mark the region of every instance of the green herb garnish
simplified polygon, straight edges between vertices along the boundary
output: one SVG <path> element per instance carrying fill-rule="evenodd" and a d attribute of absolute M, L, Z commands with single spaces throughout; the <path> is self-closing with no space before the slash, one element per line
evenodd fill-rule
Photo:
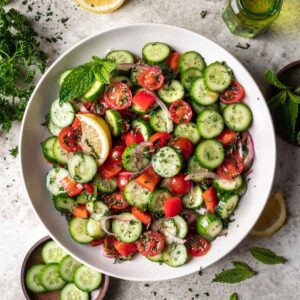
<path fill-rule="evenodd" d="M 253 257 L 257 259 L 259 261 L 265 264 L 270 264 L 268 265 L 277 264 L 282 264 L 288 261 L 284 258 L 285 257 L 279 256 L 277 254 L 270 250 L 265 248 L 255 247 L 251 247 L 249 250 Z"/>
<path fill-rule="evenodd" d="M 230 295 L 229 300 L 238 300 L 238 296 L 237 293 L 234 293 Z"/>
<path fill-rule="evenodd" d="M 18 146 L 16 146 L 16 147 L 9 150 L 10 155 L 15 158 L 17 157 L 18 153 Z"/>

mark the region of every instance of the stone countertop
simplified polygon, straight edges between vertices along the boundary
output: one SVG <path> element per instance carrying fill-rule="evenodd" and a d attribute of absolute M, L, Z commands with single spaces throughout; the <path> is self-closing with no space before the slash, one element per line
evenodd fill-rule
<path fill-rule="evenodd" d="M 72 0 L 62 1 L 56 0 L 30 1 L 12 1 L 12 6 L 17 8 L 33 20 L 36 31 L 43 37 L 42 46 L 49 56 L 49 65 L 63 52 L 84 38 L 99 31 L 123 24 L 145 22 L 166 23 L 193 30 L 213 40 L 237 57 L 246 67 L 254 77 L 264 92 L 267 88 L 262 75 L 267 68 L 278 70 L 288 63 L 299 59 L 300 0 L 285 0 L 282 13 L 269 32 L 254 40 L 248 40 L 234 36 L 227 29 L 220 16 L 224 1 L 218 0 L 205 1 L 185 0 L 130 0 L 117 12 L 107 15 L 95 15 L 78 8 Z M 283 191 L 287 199 L 288 216 L 286 225 L 272 237 L 264 239 L 247 238 L 230 254 L 214 265 L 204 270 L 201 277 L 198 273 L 181 278 L 168 281 L 151 283 L 141 282 L 131 282 L 112 278 L 107 299 L 137 300 L 144 299 L 227 299 L 231 293 L 237 292 L 241 299 L 300 299 L 299 283 L 300 279 L 300 237 L 298 233 L 300 226 L 300 207 L 299 203 L 300 185 L 300 163 L 296 161 L 300 156 L 300 148 L 292 147 L 278 138 L 278 165 L 274 189 Z M 10 300 L 24 299 L 20 285 L 20 271 L 23 259 L 30 246 L 47 233 L 31 208 L 22 188 L 18 160 L 9 155 L 9 150 L 18 144 L 20 124 L 15 124 L 12 131 L 6 135 L 0 132 L 0 167 L 1 173 L 0 184 L 1 196 L 0 231 L 0 264 L 1 268 L 0 285 L 1 299 Z M 231 285 L 211 283 L 214 274 L 230 266 L 233 259 L 247 262 L 258 272 L 257 276 L 236 285 Z M 266 246 L 289 259 L 285 265 L 270 266 L 261 264 L 253 260 L 247 252 L 248 246 Z M 250 47 L 246 50 L 237 47 L 238 42 L 243 45 L 249 43 Z M 207 9 L 207 16 L 202 19 L 200 13 Z"/>

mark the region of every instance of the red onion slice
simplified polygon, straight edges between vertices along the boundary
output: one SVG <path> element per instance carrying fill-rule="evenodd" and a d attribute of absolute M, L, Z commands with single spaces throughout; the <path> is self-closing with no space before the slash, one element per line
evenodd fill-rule
<path fill-rule="evenodd" d="M 165 236 L 168 243 L 172 243 L 183 244 L 187 241 L 184 239 L 179 238 L 167 232 L 162 232 Z"/>
<path fill-rule="evenodd" d="M 250 167 L 254 159 L 255 155 L 255 151 L 254 144 L 251 134 L 248 134 L 247 137 L 245 144 L 245 148 L 246 146 L 248 150 L 248 152 L 243 162 L 246 169 Z"/>
<path fill-rule="evenodd" d="M 181 212 L 182 215 L 185 216 L 185 219 L 189 225 L 190 224 L 193 223 L 197 218 L 198 214 L 193 210 L 184 208 Z"/>

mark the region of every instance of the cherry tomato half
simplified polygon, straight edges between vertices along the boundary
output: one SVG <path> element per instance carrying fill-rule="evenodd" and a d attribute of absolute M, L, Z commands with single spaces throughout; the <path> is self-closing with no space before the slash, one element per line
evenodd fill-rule
<path fill-rule="evenodd" d="M 173 143 L 173 137 L 169 133 L 163 132 L 157 132 L 150 137 L 149 141 L 152 142 L 155 148 L 161 148 L 168 145 Z"/>
<path fill-rule="evenodd" d="M 206 254 L 210 248 L 210 243 L 201 236 L 197 234 L 188 234 L 187 239 L 186 245 L 188 252 L 191 256 L 202 256 Z"/>
<path fill-rule="evenodd" d="M 144 68 L 138 71 L 138 75 L 137 78 L 138 84 L 144 88 L 151 90 L 157 90 L 162 87 L 162 86 L 164 82 L 164 77 L 160 68 L 156 67 L 150 67 L 148 68 Z"/>
<path fill-rule="evenodd" d="M 174 102 L 173 102 L 170 107 L 169 109 L 172 121 L 177 124 L 182 123 L 186 124 L 187 123 L 190 121 L 193 115 L 192 109 L 188 103 L 182 100 L 178 100 Z"/>
<path fill-rule="evenodd" d="M 93 194 L 95 190 L 94 184 L 91 182 L 90 183 L 86 183 L 84 184 L 84 188 L 89 194 Z"/>
<path fill-rule="evenodd" d="M 237 133 L 229 129 L 225 129 L 220 135 L 215 138 L 220 141 L 224 146 L 228 146 L 233 143 L 236 139 L 237 137 Z"/>
<path fill-rule="evenodd" d="M 60 130 L 58 137 L 59 143 L 62 148 L 68 152 L 74 152 L 82 150 L 79 144 L 81 137 L 81 132 L 80 128 L 73 128 L 72 126 L 68 126 Z"/>
<path fill-rule="evenodd" d="M 123 210 L 129 206 L 128 202 L 125 199 L 122 192 L 113 192 L 115 193 L 103 195 L 102 198 L 103 201 L 109 208 L 117 210 Z"/>
<path fill-rule="evenodd" d="M 110 151 L 109 155 L 109 159 L 113 162 L 117 164 L 121 164 L 123 152 L 124 152 L 125 148 L 124 146 L 116 146 Z"/>
<path fill-rule="evenodd" d="M 224 178 L 222 179 L 230 180 L 235 177 L 241 174 L 243 170 L 243 161 L 241 157 L 239 155 L 235 149 L 231 155 L 227 156 L 221 166 L 218 167 L 216 171 L 219 177 Z"/>
<path fill-rule="evenodd" d="M 174 176 L 169 179 L 169 186 L 172 191 L 177 194 L 181 194 L 180 195 L 187 193 L 190 190 L 192 185 L 191 181 L 187 180 L 185 180 L 186 175 L 182 173 L 180 173 Z"/>
<path fill-rule="evenodd" d="M 194 147 L 192 142 L 187 138 L 182 137 L 177 139 L 173 142 L 174 147 L 179 149 L 181 152 L 181 156 L 182 154 L 183 159 L 187 159 L 192 155 Z"/>
<path fill-rule="evenodd" d="M 104 115 L 105 112 L 107 108 L 107 106 L 105 102 L 89 102 L 87 101 L 83 103 L 83 105 L 89 112 L 97 115 L 100 116 Z"/>
<path fill-rule="evenodd" d="M 234 80 L 232 80 L 230 87 L 223 92 L 220 96 L 220 101 L 225 104 L 230 104 L 234 103 L 239 102 L 243 99 L 245 95 L 245 91 L 243 87 L 238 81 Z"/>
<path fill-rule="evenodd" d="M 122 110 L 131 106 L 132 99 L 132 95 L 129 86 L 121 82 L 111 82 L 107 87 L 104 93 L 104 100 L 107 105 L 111 108 L 118 110 Z"/>
<path fill-rule="evenodd" d="M 178 70 L 179 61 L 181 54 L 177 52 L 172 52 L 169 57 L 168 60 L 168 65 L 171 70 L 177 72 L 175 71 L 179 71 Z"/>
<path fill-rule="evenodd" d="M 130 180 L 133 176 L 133 174 L 129 172 L 122 172 L 118 174 L 117 183 L 118 186 L 121 191 L 124 191 L 126 185 Z"/>
<path fill-rule="evenodd" d="M 112 257 L 112 258 L 120 256 L 114 245 L 114 242 L 118 240 L 113 236 L 111 235 L 107 235 L 104 239 L 103 248 L 106 256 L 108 257 Z"/>
<path fill-rule="evenodd" d="M 131 130 L 127 132 L 123 135 L 126 146 L 129 146 L 134 143 L 138 143 L 136 144 L 143 142 L 144 140 L 143 136 L 140 131 L 136 130 Z"/>
<path fill-rule="evenodd" d="M 160 253 L 161 253 L 164 248 L 165 244 L 164 238 L 162 234 L 158 232 L 154 231 L 145 231 L 141 236 L 137 243 L 137 248 L 139 253 L 144 256 L 154 256 Z"/>

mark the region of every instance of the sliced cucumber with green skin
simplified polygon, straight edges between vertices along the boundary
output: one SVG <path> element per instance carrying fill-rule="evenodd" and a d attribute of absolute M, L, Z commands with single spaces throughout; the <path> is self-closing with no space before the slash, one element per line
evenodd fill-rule
<path fill-rule="evenodd" d="M 53 146 L 57 139 L 56 137 L 50 137 L 41 143 L 42 151 L 44 157 L 47 161 L 52 162 L 56 162 L 56 159 L 53 152 Z"/>
<path fill-rule="evenodd" d="M 74 70 L 72 69 L 68 69 L 62 73 L 59 77 L 59 85 L 61 86 L 63 82 L 67 76 L 68 75 Z"/>
<path fill-rule="evenodd" d="M 215 214 L 207 213 L 209 214 L 203 215 L 199 215 L 196 221 L 196 231 L 202 236 L 206 239 L 210 241 L 214 240 L 220 233 L 223 229 L 223 225 L 221 219 Z"/>
<path fill-rule="evenodd" d="M 148 204 L 150 212 L 156 217 L 159 217 L 164 215 L 164 201 L 167 199 L 172 197 L 172 194 L 166 189 L 158 188 L 160 189 L 156 189 L 149 194 L 149 204 Z"/>
<path fill-rule="evenodd" d="M 188 225 L 184 218 L 179 215 L 178 215 L 174 217 L 173 218 L 173 219 L 175 223 L 177 229 L 177 233 L 176 236 L 183 239 L 187 235 L 188 231 Z"/>
<path fill-rule="evenodd" d="M 96 191 L 92 194 L 86 191 L 84 191 L 78 195 L 76 199 L 76 203 L 79 204 L 85 204 L 90 201 L 94 201 L 98 200 L 98 196 L 96 192 L 98 191 Z"/>
<path fill-rule="evenodd" d="M 67 254 L 65 251 L 52 240 L 50 241 L 48 241 L 42 248 L 41 255 L 44 262 L 44 263 L 48 264 L 49 263 L 59 263 Z"/>
<path fill-rule="evenodd" d="M 127 77 L 126 76 L 118 75 L 120 76 L 116 76 L 111 79 L 110 82 L 121 82 L 129 86 L 130 87 L 134 86 L 133 85 L 132 81 Z"/>
<path fill-rule="evenodd" d="M 199 68 L 191 67 L 183 72 L 181 76 L 181 82 L 183 85 L 185 89 L 189 91 L 191 85 L 193 81 L 200 77 L 202 77 L 202 73 Z"/>
<path fill-rule="evenodd" d="M 173 243 L 174 244 L 167 245 L 163 252 L 163 262 L 172 267 L 177 267 L 182 265 L 185 264 L 188 258 L 187 250 L 185 246 L 181 244 L 177 244 Z"/>
<path fill-rule="evenodd" d="M 195 150 L 195 155 L 198 162 L 203 168 L 209 169 L 211 170 L 216 168 L 221 165 L 224 159 L 224 149 L 222 145 L 219 141 L 215 140 L 206 140 L 198 144 Z"/>
<path fill-rule="evenodd" d="M 53 124 L 54 123 L 50 120 L 48 123 L 47 127 L 50 133 L 55 136 L 58 136 L 62 128 L 59 127 Z"/>
<path fill-rule="evenodd" d="M 179 70 L 181 74 L 188 69 L 193 67 L 198 69 L 201 71 L 203 71 L 206 66 L 206 64 L 203 57 L 197 52 L 195 51 L 189 51 L 182 54 L 179 61 Z"/>
<path fill-rule="evenodd" d="M 198 78 L 192 82 L 189 90 L 191 99 L 195 102 L 201 105 L 205 106 L 214 104 L 218 99 L 219 94 L 208 89 L 203 78 L 201 77 L 202 78 Z"/>
<path fill-rule="evenodd" d="M 168 45 L 158 42 L 150 42 L 152 43 L 148 43 L 143 47 L 142 51 L 142 55 L 145 62 L 151 65 L 161 64 L 167 60 L 169 56 L 171 51 Z"/>
<path fill-rule="evenodd" d="M 147 260 L 148 259 L 153 262 L 163 262 L 163 257 L 162 252 L 154 256 L 147 256 Z"/>
<path fill-rule="evenodd" d="M 99 172 L 95 177 L 93 181 L 93 183 L 97 188 L 98 191 L 105 194 L 109 194 L 114 192 L 117 188 L 117 181 L 116 177 L 109 179 L 104 178 Z"/>
<path fill-rule="evenodd" d="M 155 172 L 162 177 L 166 177 L 167 178 L 172 177 L 176 175 L 180 172 L 183 167 L 183 160 L 180 154 L 172 147 L 166 146 L 167 147 L 160 148 L 157 152 L 152 158 L 152 166 Z"/>
<path fill-rule="evenodd" d="M 121 135 L 122 133 L 122 124 L 123 120 L 121 115 L 118 111 L 111 109 L 107 109 L 105 113 L 105 119 L 109 126 L 113 136 L 117 137 Z"/>
<path fill-rule="evenodd" d="M 70 222 L 69 223 L 69 231 L 72 238 L 77 242 L 83 244 L 87 244 L 91 242 L 94 238 L 88 235 L 87 228 L 87 224 L 88 220 L 87 219 L 77 218 L 72 218 Z"/>
<path fill-rule="evenodd" d="M 241 132 L 245 131 L 251 126 L 253 118 L 251 109 L 246 104 L 242 103 L 233 103 L 235 104 L 231 104 L 227 105 L 223 112 L 224 121 L 227 127 L 232 130 L 234 131 Z"/>
<path fill-rule="evenodd" d="M 68 152 L 66 151 L 61 147 L 59 142 L 58 139 L 56 139 L 53 145 L 52 151 L 53 149 L 53 154 L 55 158 L 56 161 L 61 164 L 67 164 L 68 158 Z"/>
<path fill-rule="evenodd" d="M 73 180 L 74 180 L 79 183 L 86 183 L 92 180 L 96 174 L 97 172 L 97 164 L 93 156 L 90 155 L 77 152 L 71 156 L 68 162 L 68 171 Z"/>
<path fill-rule="evenodd" d="M 199 134 L 203 137 L 207 139 L 212 138 L 217 136 L 223 131 L 224 127 L 224 122 L 222 117 L 217 111 L 210 109 L 206 109 L 202 111 L 201 111 L 197 117 L 196 124 Z"/>
<path fill-rule="evenodd" d="M 45 288 L 41 285 L 39 277 L 40 271 L 46 266 L 43 264 L 35 264 L 37 265 L 33 265 L 27 270 L 25 279 L 27 288 L 31 291 L 35 293 L 40 293 L 45 291 Z"/>
<path fill-rule="evenodd" d="M 205 83 L 209 90 L 216 92 L 222 92 L 229 87 L 232 81 L 232 70 L 224 63 L 219 62 L 215 62 L 206 67 L 203 72 Z"/>
<path fill-rule="evenodd" d="M 168 234 L 173 236 L 177 236 L 177 227 L 174 218 L 160 218 L 162 219 L 155 220 L 152 225 L 152 230 L 156 231 L 153 229 L 155 228 L 159 228 L 161 233 L 163 233 L 165 236 L 168 243 Z"/>
<path fill-rule="evenodd" d="M 178 100 L 183 99 L 185 91 L 183 85 L 177 80 L 174 79 L 169 83 L 164 84 L 158 91 L 157 90 L 158 95 L 165 103 L 170 104 Z"/>
<path fill-rule="evenodd" d="M 104 202 L 100 201 L 96 200 L 98 201 L 91 201 L 86 204 L 86 208 L 89 212 L 92 219 L 99 221 L 105 216 L 109 214 L 109 212 L 110 212 L 108 207 Z"/>
<path fill-rule="evenodd" d="M 59 100 L 55 100 L 52 104 L 50 110 L 50 119 L 52 123 L 58 127 L 63 128 L 72 124 L 75 117 L 75 111 L 71 103 L 67 102 L 65 102 L 60 105 Z"/>
<path fill-rule="evenodd" d="M 150 192 L 146 189 L 141 186 L 133 180 L 130 180 L 126 185 L 124 191 L 124 196 L 126 200 L 130 205 L 138 207 L 143 210 L 146 210 L 148 207 L 148 201 Z"/>
<path fill-rule="evenodd" d="M 229 218 L 235 209 L 238 203 L 239 199 L 238 195 L 224 194 L 226 195 L 223 195 L 218 204 L 216 208 L 216 212 L 220 217 L 222 220 Z"/>
<path fill-rule="evenodd" d="M 133 64 L 135 59 L 134 60 L 134 56 L 128 51 L 124 50 L 114 50 L 110 52 L 106 55 L 107 60 L 108 59 L 114 60 L 117 64 L 127 63 L 132 64 Z"/>
<path fill-rule="evenodd" d="M 202 189 L 198 186 L 193 186 L 191 190 L 186 194 L 182 197 L 182 205 L 186 208 L 193 209 L 197 209 L 201 207 L 203 202 L 202 193 Z"/>
<path fill-rule="evenodd" d="M 39 276 L 39 279 L 41 284 L 47 291 L 51 291 L 60 290 L 66 283 L 61 277 L 59 271 L 59 265 L 56 263 L 49 263 L 41 269 Z"/>
<path fill-rule="evenodd" d="M 184 124 L 178 124 L 175 128 L 174 133 L 174 137 L 179 138 L 183 138 L 181 137 L 188 138 L 193 144 L 197 144 L 198 143 L 200 139 L 200 135 L 198 131 L 195 123 L 191 122 Z"/>
<path fill-rule="evenodd" d="M 132 125 L 132 128 L 135 129 L 141 133 L 145 141 L 148 141 L 152 133 L 152 129 L 148 122 L 147 123 L 144 119 L 138 118 L 136 119 L 134 119 L 131 125 Z"/>
<path fill-rule="evenodd" d="M 245 179 L 243 179 L 243 182 L 240 188 L 234 192 L 238 195 L 240 196 L 238 197 L 242 197 L 246 192 L 248 187 L 247 183 Z"/>
<path fill-rule="evenodd" d="M 60 299 L 63 300 L 75 300 L 73 299 L 80 300 L 87 300 L 89 299 L 89 295 L 88 293 L 83 291 L 77 287 L 74 283 L 69 283 L 61 290 Z"/>
<path fill-rule="evenodd" d="M 160 188 L 166 189 L 170 191 L 172 190 L 170 190 L 169 181 L 171 179 L 167 178 L 163 178 L 160 182 L 159 187 Z"/>
<path fill-rule="evenodd" d="M 68 255 L 67 256 L 63 258 L 63 259 L 59 264 L 59 268 L 60 276 L 67 282 L 73 282 L 75 272 L 77 268 L 81 266 L 81 263 L 76 260 L 72 257 Z"/>
<path fill-rule="evenodd" d="M 222 114 L 224 111 L 224 109 L 229 105 L 221 102 L 219 102 L 219 110 Z"/>
<path fill-rule="evenodd" d="M 97 221 L 92 217 L 88 219 L 87 226 L 87 231 L 88 235 L 89 235 L 94 238 L 101 238 L 105 236 L 106 234 L 104 230 L 103 230 L 99 221 Z"/>
<path fill-rule="evenodd" d="M 135 143 L 127 147 L 124 152 L 122 156 L 122 164 L 127 171 L 132 172 L 137 172 L 141 170 L 150 164 L 151 160 L 151 154 L 149 146 L 145 145 L 141 145 L 141 146 Z"/>
<path fill-rule="evenodd" d="M 151 110 L 150 117 L 150 122 L 149 120 L 151 127 L 155 130 L 153 131 L 162 132 L 167 132 L 169 127 L 171 123 L 172 125 L 172 121 L 168 115 L 166 115 L 164 111 L 160 108 L 157 109 L 152 111 Z"/>
<path fill-rule="evenodd" d="M 131 213 L 125 212 L 118 215 L 125 218 L 127 220 L 125 221 L 117 220 L 113 220 L 112 225 L 112 232 L 116 235 L 119 240 L 125 243 L 131 243 L 136 241 L 140 236 L 142 232 L 143 228 L 142 223 L 134 217 Z"/>
<path fill-rule="evenodd" d="M 195 112 L 198 114 L 205 109 L 212 109 L 218 111 L 219 111 L 219 107 L 218 103 L 216 103 L 211 105 L 205 106 L 199 104 L 192 100 L 191 101 L 190 103 Z"/>
<path fill-rule="evenodd" d="M 81 290 L 87 292 L 91 292 L 97 289 L 100 285 L 102 281 L 102 274 L 96 271 L 91 269 L 84 265 L 82 265 L 75 271 L 74 278 L 74 282 L 77 287 Z"/>
<path fill-rule="evenodd" d="M 139 86 L 137 79 L 138 71 L 135 69 L 131 69 L 130 74 L 130 79 L 133 85 L 137 87 L 138 86 Z"/>
<path fill-rule="evenodd" d="M 87 92 L 82 96 L 83 100 L 88 101 L 94 101 L 103 93 L 105 88 L 105 84 L 101 81 L 100 80 L 96 80 L 91 86 Z"/>
<path fill-rule="evenodd" d="M 73 198 L 61 195 L 57 195 L 59 196 L 54 197 L 53 202 L 54 200 L 54 205 L 57 210 L 61 212 L 69 212 L 69 213 L 73 211 L 73 210 L 77 204 L 75 200 Z"/>
<path fill-rule="evenodd" d="M 228 180 L 220 178 L 214 179 L 213 184 L 216 189 L 221 192 L 231 192 L 240 189 L 243 183 L 243 178 L 240 176 L 238 176 L 230 180 Z"/>
<path fill-rule="evenodd" d="M 200 173 L 206 170 L 200 165 L 195 156 L 196 155 L 193 155 L 188 162 L 188 166 L 187 171 L 188 174 L 195 174 Z M 203 176 L 199 176 L 199 178 L 196 177 L 198 176 L 193 176 L 191 180 L 194 182 L 201 182 L 203 180 Z"/>
<path fill-rule="evenodd" d="M 57 167 L 55 167 L 48 172 L 46 179 L 46 186 L 49 192 L 55 196 L 66 192 L 63 187 L 61 183 L 61 180 L 68 176 L 69 176 L 69 174 L 67 170 L 63 168 Z"/>

